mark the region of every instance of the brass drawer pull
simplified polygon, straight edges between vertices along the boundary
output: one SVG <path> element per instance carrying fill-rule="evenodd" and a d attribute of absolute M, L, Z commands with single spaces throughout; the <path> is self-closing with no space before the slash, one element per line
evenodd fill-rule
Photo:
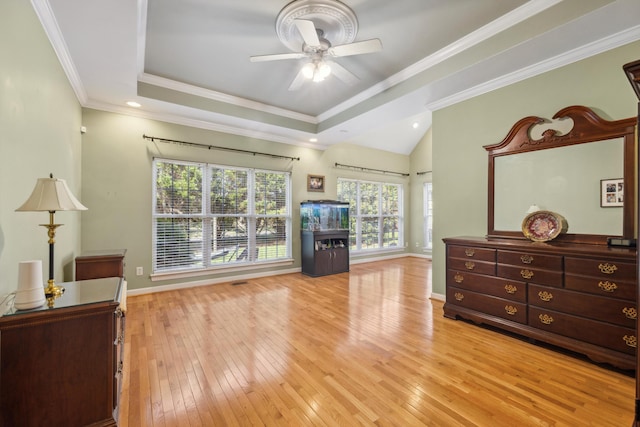
<path fill-rule="evenodd" d="M 631 307 L 626 307 L 622 309 L 623 314 L 629 319 L 633 319 L 633 320 L 637 319 L 637 311 L 635 308 Z"/>
<path fill-rule="evenodd" d="M 541 323 L 548 325 L 552 324 L 554 321 L 553 317 L 550 316 L 546 314 L 541 314 L 538 316 Z"/>
<path fill-rule="evenodd" d="M 470 261 L 466 261 L 468 262 L 465 262 L 465 268 L 469 270 L 473 270 L 475 267 L 475 263 Z"/>
<path fill-rule="evenodd" d="M 454 276 L 454 281 L 457 283 L 462 283 L 464 279 L 464 276 L 458 273 L 457 272 Z"/>
<path fill-rule="evenodd" d="M 525 279 L 530 279 L 534 276 L 534 272 L 530 270 L 526 269 L 520 271 L 521 276 Z"/>
<path fill-rule="evenodd" d="M 461 293 L 457 292 L 454 294 L 454 298 L 458 301 L 462 301 L 464 299 L 464 295 Z"/>
<path fill-rule="evenodd" d="M 518 308 L 508 305 L 504 307 L 507 314 L 512 316 L 516 314 L 517 314 L 518 310 L 516 309 Z"/>
<path fill-rule="evenodd" d="M 538 294 L 539 298 L 543 301 L 548 302 L 552 300 L 553 298 L 553 297 L 552 293 L 545 291 L 540 291 Z"/>
<path fill-rule="evenodd" d="M 637 348 L 637 339 L 635 336 L 631 335 L 632 336 L 625 335 L 623 338 L 627 346 L 635 348 Z"/>
<path fill-rule="evenodd" d="M 598 283 L 598 287 L 602 290 L 606 292 L 613 293 L 618 287 L 615 283 L 607 281 L 601 281 Z"/>
<path fill-rule="evenodd" d="M 517 292 L 517 288 L 516 286 L 511 284 L 506 284 L 504 288 L 507 293 L 510 294 L 514 294 Z"/>
<path fill-rule="evenodd" d="M 599 264 L 598 269 L 604 274 L 614 274 L 617 269 L 617 266 L 613 264 L 606 263 L 604 264 Z"/>
<path fill-rule="evenodd" d="M 473 249 L 468 248 L 466 249 L 465 250 L 465 255 L 469 257 L 473 257 L 475 254 L 475 250 Z"/>
<path fill-rule="evenodd" d="M 530 264 L 532 263 L 534 259 L 532 256 L 528 255 L 522 255 L 520 258 L 522 262 L 522 263 L 526 264 Z"/>

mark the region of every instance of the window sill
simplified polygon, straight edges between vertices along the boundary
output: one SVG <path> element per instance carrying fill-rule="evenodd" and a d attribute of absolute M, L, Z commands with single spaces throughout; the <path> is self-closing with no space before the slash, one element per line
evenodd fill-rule
<path fill-rule="evenodd" d="M 294 259 L 289 259 L 274 261 L 269 261 L 231 266 L 217 267 L 196 270 L 174 271 L 168 272 L 154 273 L 149 276 L 152 282 L 203 276 L 208 276 L 225 273 L 230 273 L 240 271 L 246 271 L 257 270 L 294 264 Z"/>

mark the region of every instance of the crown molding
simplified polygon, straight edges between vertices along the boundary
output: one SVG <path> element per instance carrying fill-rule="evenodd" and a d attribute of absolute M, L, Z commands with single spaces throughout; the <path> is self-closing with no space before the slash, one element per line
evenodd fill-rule
<path fill-rule="evenodd" d="M 61 32 L 48 0 L 31 0 L 32 6 L 47 36 L 74 91 L 77 99 L 82 104 L 87 103 L 88 96 L 69 53 L 68 48 L 61 34 Z"/>
<path fill-rule="evenodd" d="M 604 38 L 532 65 L 502 76 L 484 83 L 456 93 L 450 96 L 426 104 L 426 108 L 435 111 L 475 97 L 553 70 L 627 44 L 635 41 L 640 40 L 640 25 L 620 32 L 611 36 Z"/>
<path fill-rule="evenodd" d="M 235 96 L 176 81 L 146 73 L 144 73 L 137 78 L 139 82 L 145 83 L 180 92 L 228 104 L 281 116 L 313 124 L 318 124 L 317 118 L 312 116 L 276 107 L 266 104 Z"/>
<path fill-rule="evenodd" d="M 140 110 L 93 100 L 89 100 L 82 107 L 103 111 L 121 114 L 139 118 L 153 120 L 207 130 L 273 142 L 277 142 L 307 148 L 320 150 L 324 150 L 328 147 L 320 144 L 315 144 L 305 141 L 301 138 L 291 137 L 281 135 L 271 132 L 250 129 L 251 124 L 247 124 L 243 127 L 217 123 L 213 121 L 188 118 L 174 114 L 161 113 L 145 110 Z"/>

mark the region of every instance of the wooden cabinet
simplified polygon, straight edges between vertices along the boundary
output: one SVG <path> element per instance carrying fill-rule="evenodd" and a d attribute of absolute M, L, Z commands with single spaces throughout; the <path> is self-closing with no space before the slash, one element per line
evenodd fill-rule
<path fill-rule="evenodd" d="M 118 250 L 108 250 L 90 251 L 84 252 L 76 258 L 75 263 L 76 272 L 75 273 L 75 280 L 83 280 L 110 277 L 124 277 L 125 257 L 126 249 L 120 249 Z"/>
<path fill-rule="evenodd" d="M 311 276 L 321 276 L 349 271 L 348 231 L 301 231 L 302 258 L 302 273 Z"/>
<path fill-rule="evenodd" d="M 636 253 L 635 248 L 614 248 L 601 245 L 562 243 L 535 243 L 516 239 L 445 238 L 447 254 L 447 272 L 445 316 L 451 318 L 462 318 L 490 325 L 584 354 L 596 362 L 604 362 L 623 369 L 635 369 L 637 338 L 635 327 L 637 316 L 636 294 L 637 290 Z"/>
<path fill-rule="evenodd" d="M 44 306 L 37 309 L 21 311 L 12 310 L 0 317 L 0 426 L 84 426 L 88 425 L 115 426 L 117 421 L 124 335 L 124 319 L 120 305 L 124 295 L 123 278 L 109 278 L 65 283 L 66 292 L 55 301 L 53 307 Z"/>
<path fill-rule="evenodd" d="M 302 273 L 311 276 L 321 276 L 349 271 L 349 203 L 331 200 L 302 201 L 300 207 L 301 223 L 301 239 Z"/>

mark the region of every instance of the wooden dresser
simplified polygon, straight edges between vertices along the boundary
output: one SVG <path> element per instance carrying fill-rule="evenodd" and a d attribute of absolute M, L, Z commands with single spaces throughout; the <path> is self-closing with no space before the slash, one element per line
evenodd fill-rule
<path fill-rule="evenodd" d="M 124 337 L 124 318 L 120 307 L 124 297 L 124 284 L 121 278 L 110 278 L 64 283 L 65 293 L 55 301 L 54 306 L 21 311 L 12 310 L 0 317 L 0 426 L 84 426 L 88 425 L 117 426 Z"/>
<path fill-rule="evenodd" d="M 107 277 L 124 277 L 125 257 L 126 249 L 120 249 L 116 250 L 100 250 L 83 252 L 80 256 L 76 257 L 75 262 L 75 280 L 83 280 Z"/>
<path fill-rule="evenodd" d="M 490 325 L 582 354 L 597 362 L 607 363 L 622 369 L 635 369 L 637 344 L 636 327 L 637 266 L 635 249 L 571 243 L 544 243 L 513 239 L 461 237 L 445 239 L 447 266 L 445 316 L 451 318 L 462 318 Z"/>

